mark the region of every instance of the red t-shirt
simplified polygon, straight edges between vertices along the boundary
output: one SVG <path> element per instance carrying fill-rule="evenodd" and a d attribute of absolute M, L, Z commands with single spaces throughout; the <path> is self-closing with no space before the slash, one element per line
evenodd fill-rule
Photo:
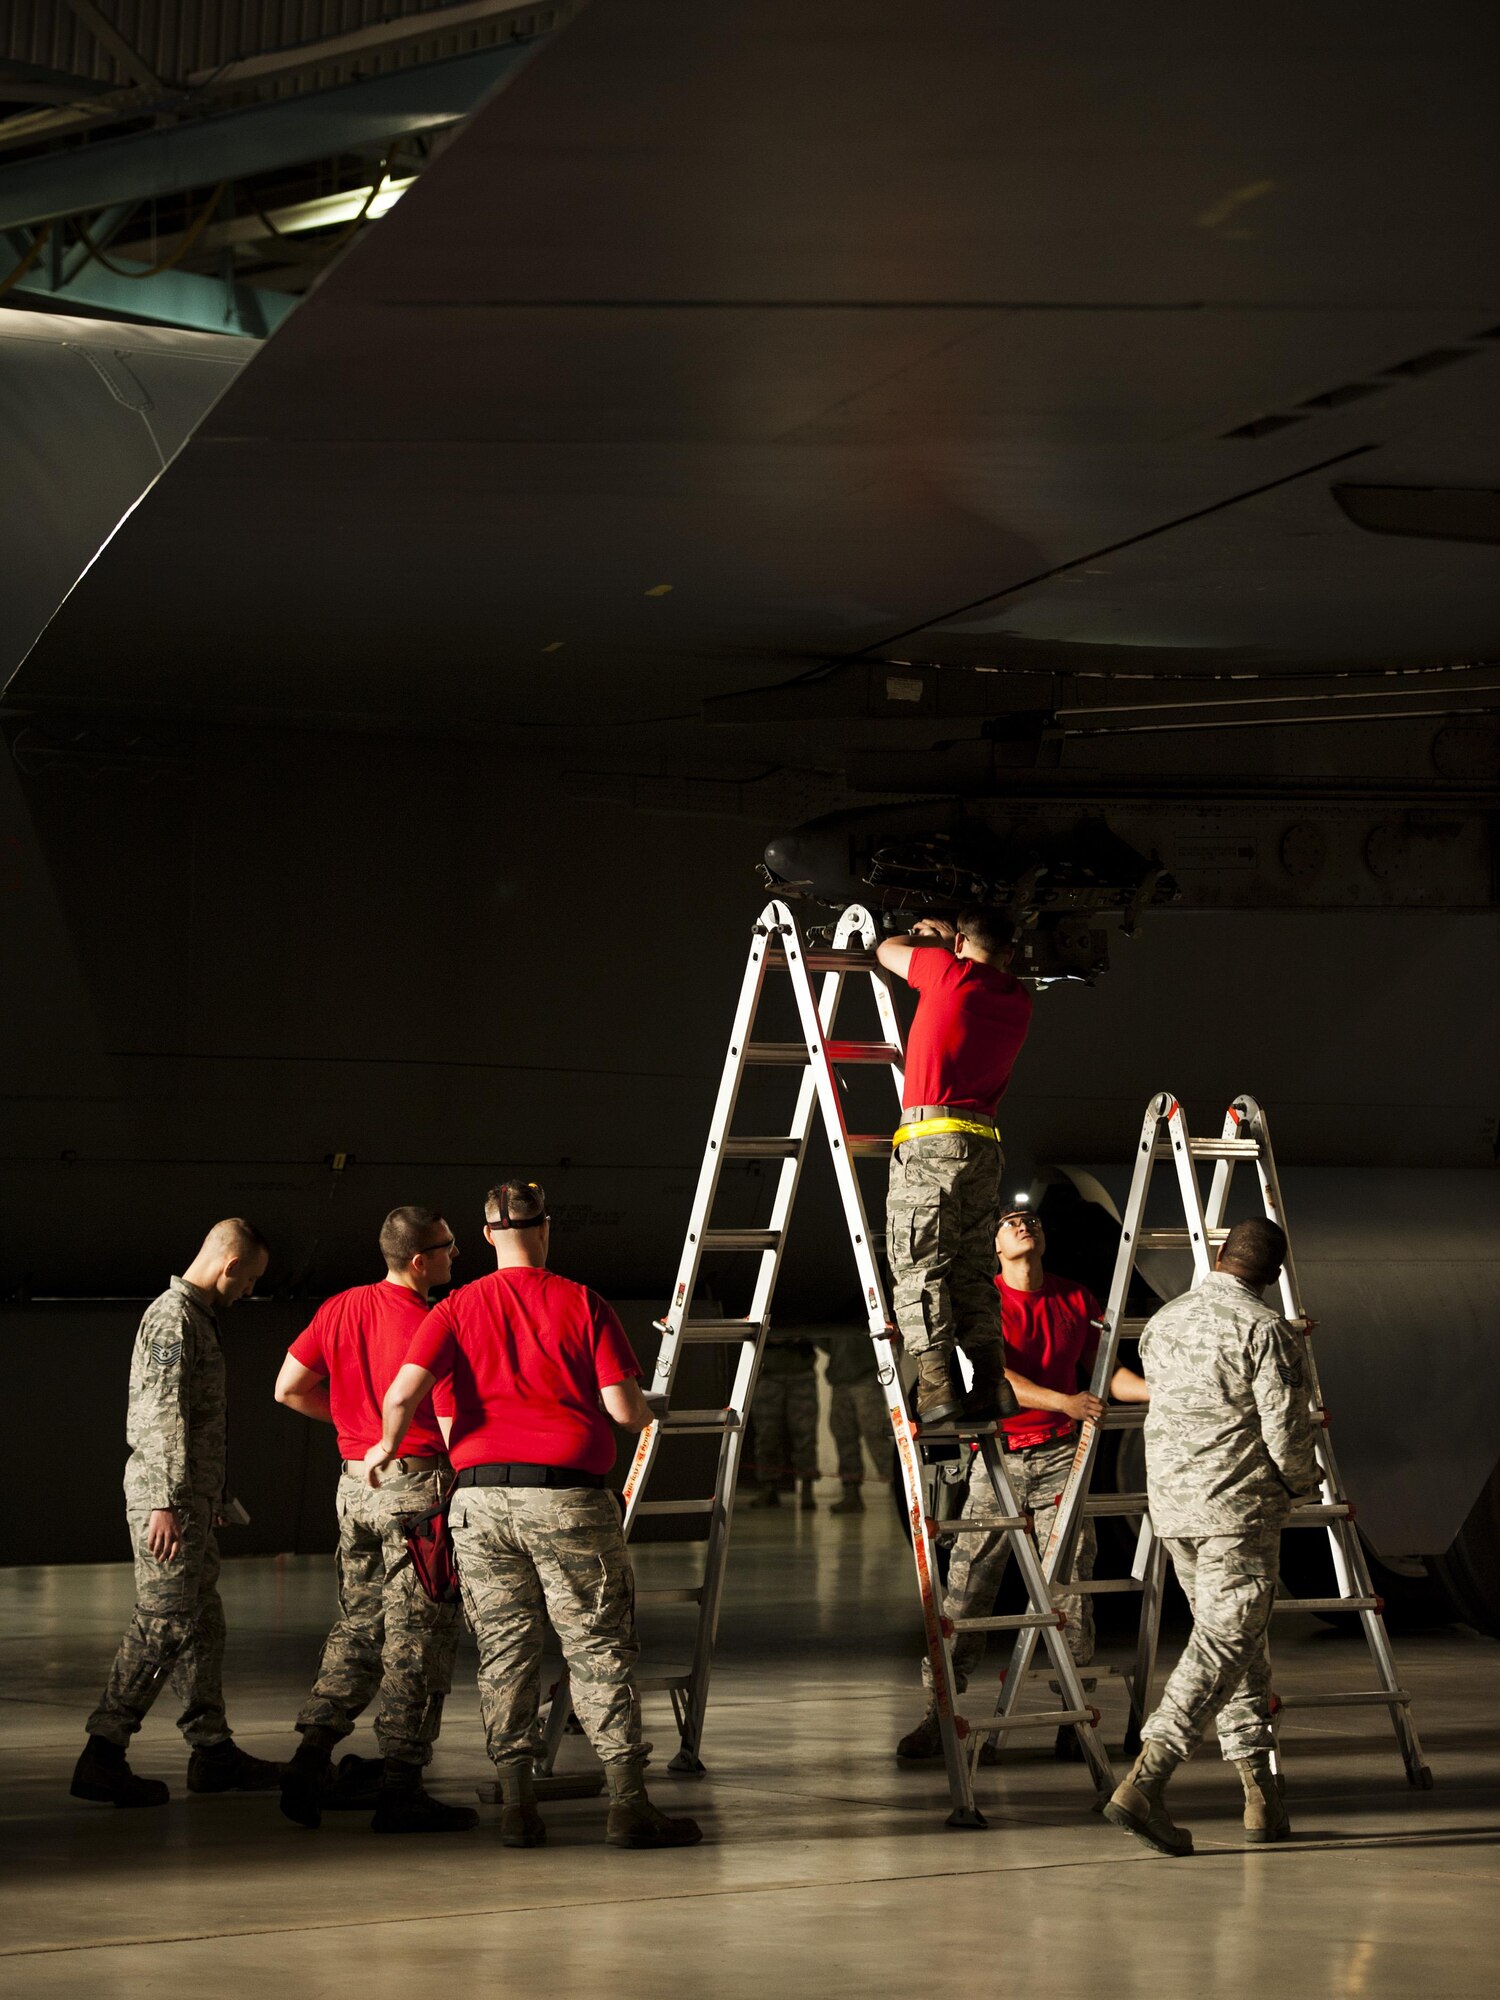
<path fill-rule="evenodd" d="M 903 1093 L 904 1106 L 945 1105 L 992 1115 L 1005 1089 L 1016 1057 L 1026 1038 L 1032 1011 L 1032 996 L 1020 981 L 1003 969 L 953 955 L 939 946 L 914 948 L 907 965 L 906 982 L 921 995 L 908 1040 Z"/>
<path fill-rule="evenodd" d="M 1092 1368 L 1100 1335 L 1090 1321 L 1100 1317 L 1101 1307 L 1086 1287 L 1064 1278 L 1045 1276 L 1040 1292 L 1028 1292 L 1009 1287 L 998 1273 L 994 1281 L 1000 1294 L 1007 1359 L 1017 1371 L 1040 1386 L 1071 1394 L 1080 1388 L 1080 1371 Z M 1072 1419 L 1056 1411 L 1024 1410 L 1003 1421 L 1007 1445 L 1013 1449 L 1071 1435 L 1077 1427 Z"/>
<path fill-rule="evenodd" d="M 358 1460 L 382 1438 L 382 1397 L 405 1360 L 412 1336 L 428 1317 L 428 1303 L 406 1286 L 383 1281 L 354 1288 L 327 1299 L 288 1350 L 300 1363 L 328 1377 L 330 1406 L 343 1459 Z M 403 1443 L 403 1453 L 415 1456 L 436 1456 L 445 1450 L 429 1397 L 421 1404 Z"/>
<path fill-rule="evenodd" d="M 463 1286 L 435 1307 L 415 1336 L 405 1357 L 438 1377 L 433 1399 L 438 1414 L 453 1417 L 449 1454 L 456 1469 L 487 1463 L 541 1463 L 595 1473 L 608 1472 L 615 1458 L 615 1433 L 597 1404 L 600 1390 L 642 1373 L 618 1317 L 605 1301 L 586 1287 L 541 1268 L 508 1267 Z"/>

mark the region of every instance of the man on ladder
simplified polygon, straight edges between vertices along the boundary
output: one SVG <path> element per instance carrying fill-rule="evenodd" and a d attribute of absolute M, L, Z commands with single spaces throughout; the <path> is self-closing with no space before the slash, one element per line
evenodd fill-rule
<path fill-rule="evenodd" d="M 1142 1733 L 1143 1747 L 1134 1767 L 1104 1809 L 1106 1819 L 1168 1857 L 1192 1852 L 1192 1835 L 1172 1822 L 1162 1794 L 1176 1767 L 1192 1756 L 1209 1721 L 1216 1720 L 1223 1756 L 1238 1768 L 1245 1795 L 1244 1828 L 1254 1843 L 1283 1839 L 1291 1832 L 1274 1769 L 1267 1630 L 1276 1589 L 1280 1537 L 1294 1500 L 1316 1498 L 1319 1478 L 1308 1378 L 1297 1337 L 1261 1296 L 1280 1272 L 1288 1248 L 1283 1230 L 1267 1217 L 1253 1217 L 1229 1229 L 1212 1271 L 1191 1291 L 1161 1307 L 1142 1332 L 1139 1353 L 1152 1398 L 1145 1429 L 1149 1510 L 1192 1609 L 1194 1622 L 1186 1647 Z"/>
<path fill-rule="evenodd" d="M 1015 930 L 1007 918 L 989 909 L 959 911 L 956 928 L 938 919 L 922 919 L 910 934 L 878 942 L 878 963 L 905 979 L 920 995 L 906 1050 L 902 1120 L 894 1138 L 886 1218 L 886 1247 L 893 1280 L 892 1306 L 905 1349 L 917 1363 L 917 1416 L 929 1423 L 993 1420 L 1018 1408 L 1005 1378 L 1005 1356 L 994 1244 L 1004 1158 L 995 1112 L 1031 1023 L 1032 996 L 1009 971 Z M 956 1344 L 968 1355 L 974 1378 L 966 1409 L 953 1377 L 952 1358 Z"/>
<path fill-rule="evenodd" d="M 1102 1418 L 1106 1404 L 1078 1384 L 1092 1374 L 1102 1309 L 1085 1286 L 1044 1272 L 1046 1237 L 1039 1217 L 1027 1207 L 1003 1214 L 995 1240 L 1001 1268 L 994 1281 L 1002 1306 L 1009 1381 L 1021 1407 L 1018 1414 L 1005 1418 L 1002 1435 L 1011 1487 L 1021 1508 L 1032 1513 L 1038 1547 L 1046 1548 L 1058 1502 L 1072 1470 L 1079 1422 Z M 954 1620 L 988 1616 L 994 1604 L 1010 1555 L 1009 1537 L 999 1533 L 957 1537 L 950 1564 L 943 1611 Z M 1090 1598 L 1079 1593 L 1058 1599 L 1074 1664 L 1085 1667 L 1093 1657 L 1094 1627 Z M 935 1706 L 927 1714 L 897 1745 L 897 1758 L 909 1762 L 943 1755 Z M 952 1646 L 957 1690 L 963 1691 L 983 1658 L 986 1641 L 983 1631 L 961 1633 Z M 1122 1401 L 1145 1402 L 1149 1395 L 1143 1378 L 1121 1365 L 1110 1379 L 1109 1393 Z M 987 1480 L 972 1479 L 962 1518 L 980 1522 L 997 1511 Z M 1084 1521 L 1071 1575 L 1091 1579 L 1096 1545 L 1092 1522 Z M 1058 1755 L 1074 1755 L 1075 1733 L 1068 1727 L 1058 1729 Z M 924 1659 L 924 1676 L 931 1696 L 931 1668 Z"/>

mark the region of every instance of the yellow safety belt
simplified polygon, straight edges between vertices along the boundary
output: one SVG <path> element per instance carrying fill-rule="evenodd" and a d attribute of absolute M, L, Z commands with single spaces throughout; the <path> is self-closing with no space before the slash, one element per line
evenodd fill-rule
<path fill-rule="evenodd" d="M 1001 1135 L 994 1123 L 958 1117 L 938 1117 L 920 1120 L 900 1126 L 893 1135 L 892 1146 L 896 1147 L 910 1140 L 925 1136 L 959 1133 L 963 1133 L 992 1138 L 999 1144 Z"/>

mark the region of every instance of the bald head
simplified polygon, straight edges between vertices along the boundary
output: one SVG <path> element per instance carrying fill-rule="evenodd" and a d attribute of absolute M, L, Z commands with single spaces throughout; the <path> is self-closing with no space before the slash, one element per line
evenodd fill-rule
<path fill-rule="evenodd" d="M 1226 1271 L 1257 1291 L 1262 1291 L 1278 1277 L 1286 1256 L 1287 1240 L 1284 1232 L 1274 1221 L 1262 1216 L 1247 1219 L 1234 1225 L 1229 1231 L 1216 1259 L 1216 1267 Z"/>
<path fill-rule="evenodd" d="M 232 1217 L 217 1222 L 206 1235 L 202 1247 L 184 1275 L 187 1282 L 217 1298 L 221 1304 L 228 1305 L 248 1296 L 268 1266 L 270 1248 L 260 1230 L 244 1218 Z"/>

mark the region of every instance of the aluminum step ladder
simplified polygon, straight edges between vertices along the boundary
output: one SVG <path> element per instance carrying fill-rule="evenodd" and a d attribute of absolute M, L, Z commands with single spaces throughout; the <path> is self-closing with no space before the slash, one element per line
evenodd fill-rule
<path fill-rule="evenodd" d="M 1239 1163 L 1254 1163 L 1261 1212 L 1287 1229 L 1267 1120 L 1259 1103 L 1247 1094 L 1232 1101 L 1218 1138 L 1193 1139 L 1179 1100 L 1164 1091 L 1149 1103 L 1137 1148 L 1091 1388 L 1106 1403 L 1121 1339 L 1138 1336 L 1148 1322 L 1125 1315 L 1137 1257 L 1142 1250 L 1185 1250 L 1192 1254 L 1195 1284 L 1213 1267 L 1210 1252 L 1225 1240 L 1231 1183 Z M 1318 1422 L 1319 1500 L 1292 1508 L 1288 1529 L 1322 1529 L 1328 1536 L 1338 1595 L 1304 1599 L 1278 1593 L 1273 1612 L 1348 1613 L 1359 1617 L 1376 1675 L 1376 1687 L 1328 1694 L 1272 1695 L 1273 1728 L 1291 1707 L 1384 1706 L 1389 1712 L 1409 1783 L 1422 1790 L 1432 1785 L 1411 1711 L 1411 1695 L 1400 1684 L 1378 1597 L 1337 1465 L 1310 1336 L 1316 1323 L 1304 1309 L 1288 1232 L 1288 1251 L 1279 1282 L 1282 1317 L 1304 1339 L 1312 1407 Z M 1074 1460 L 1043 1558 L 1043 1571 L 1057 1597 L 1090 1585 L 1065 1584 L 1084 1517 L 1105 1514 L 1139 1517 L 1140 1526 L 1130 1579 L 1093 1587 L 1141 1590 L 1142 1608 L 1134 1666 L 1126 1675 L 1132 1713 L 1126 1749 L 1138 1744 L 1155 1670 L 1166 1565 L 1166 1550 L 1152 1528 L 1145 1494 L 1095 1493 L 1092 1485 L 1102 1431 L 1142 1425 L 1144 1407 L 1114 1405 L 1098 1425 L 1082 1425 Z M 1034 1653 L 1034 1639 L 1022 1633 L 1004 1675 L 995 1718 L 975 1732 L 977 1744 L 1002 1729 L 1016 1706 Z M 1184 1213 L 1182 1228 L 1148 1227 L 1146 1213 L 1154 1166 L 1171 1160 Z M 1201 1162 L 1214 1169 L 1206 1199 L 1199 1178 Z"/>
<path fill-rule="evenodd" d="M 829 1150 L 897 1451 L 952 1806 L 949 1826 L 982 1828 L 963 1740 L 968 1724 L 955 1712 L 951 1622 L 942 1617 L 934 1538 L 955 1525 L 931 1520 L 924 1496 L 919 1432 L 902 1387 L 892 1320 L 855 1163 L 890 1160 L 890 1133 L 851 1134 L 842 1107 L 840 1073 L 847 1065 L 887 1067 L 900 1113 L 905 1048 L 887 974 L 875 958 L 876 927 L 868 911 L 853 905 L 840 917 L 830 949 L 809 948 L 787 903 L 772 900 L 756 922 L 669 1309 L 664 1317 L 651 1393 L 668 1397 L 668 1416 L 643 1431 L 623 1489 L 627 1538 L 638 1520 L 657 1514 L 697 1514 L 707 1522 L 703 1578 L 695 1588 L 638 1592 L 641 1604 L 668 1601 L 697 1605 L 696 1633 L 690 1662 L 682 1672 L 639 1679 L 642 1689 L 665 1688 L 672 1700 L 681 1746 L 667 1768 L 680 1774 L 698 1771 L 746 1419 L 750 1411 L 802 1168 L 819 1116 Z M 1088 1759 L 1107 1773 L 1109 1763 L 1093 1731 L 1096 1714 L 1083 1699 L 1039 1566 L 1007 1482 L 991 1425 L 920 1430 L 921 1442 L 974 1444 L 1016 1544 L 1029 1589 L 1028 1613 L 984 1624 L 990 1629 L 1043 1629 Z M 656 1455 L 681 1435 L 719 1436 L 715 1491 L 700 1498 L 653 1500 L 647 1496 Z M 692 1344 L 736 1345 L 740 1350 L 725 1408 L 677 1411 L 669 1403 L 681 1352 Z M 731 1130 L 746 1071 L 759 1065 L 799 1070 L 795 1107 L 785 1131 L 744 1136 Z M 718 1227 L 713 1216 L 725 1160 L 778 1162 L 770 1219 L 764 1228 Z M 743 1317 L 720 1318 L 696 1304 L 702 1259 L 723 1251 L 757 1257 L 749 1308 Z M 795 1042 L 757 1041 L 753 1032 L 769 975 L 788 977 L 801 1033 Z M 874 1041 L 839 1040 L 834 1033 L 846 981 L 868 981 L 880 1034 Z M 540 1769 L 551 1770 L 570 1709 L 564 1679 L 551 1702 Z"/>

